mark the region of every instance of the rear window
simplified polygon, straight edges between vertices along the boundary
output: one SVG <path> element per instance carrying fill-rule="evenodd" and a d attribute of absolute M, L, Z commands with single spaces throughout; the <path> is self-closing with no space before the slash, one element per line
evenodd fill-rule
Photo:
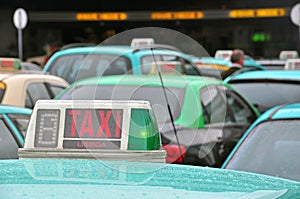
<path fill-rule="evenodd" d="M 278 82 L 269 81 L 253 82 L 254 80 L 250 82 L 242 81 L 244 82 L 228 82 L 232 85 L 245 97 L 251 102 L 258 107 L 259 111 L 262 112 L 274 106 L 283 104 L 290 103 L 300 102 L 300 88 L 299 83 L 293 82 L 283 82 L 276 81 Z"/>
<path fill-rule="evenodd" d="M 156 117 L 159 124 L 162 124 L 170 120 L 168 113 L 166 100 L 164 97 L 163 91 L 161 87 L 141 86 L 117 86 L 89 85 L 87 86 L 83 86 L 75 87 L 63 95 L 60 99 L 63 100 L 94 100 L 92 99 L 101 100 L 144 100 L 149 101 L 152 107 Z M 171 88 L 166 88 L 166 93 L 173 117 L 176 120 L 179 116 L 181 111 L 181 107 L 183 103 L 183 99 L 185 88 Z"/>
<path fill-rule="evenodd" d="M 129 59 L 123 56 L 103 54 L 77 54 L 75 55 L 68 55 L 62 56 L 58 58 L 53 63 L 49 69 L 50 74 L 61 77 L 70 83 L 81 79 L 103 75 L 114 75 L 127 73 L 132 67 Z"/>

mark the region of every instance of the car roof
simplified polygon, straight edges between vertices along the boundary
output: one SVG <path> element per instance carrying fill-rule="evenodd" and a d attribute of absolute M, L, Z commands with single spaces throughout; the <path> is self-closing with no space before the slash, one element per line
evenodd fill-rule
<path fill-rule="evenodd" d="M 107 54 L 122 55 L 127 56 L 130 54 L 136 54 L 137 56 L 152 55 L 156 53 L 161 54 L 165 54 L 169 55 L 180 56 L 188 60 L 189 60 L 189 56 L 185 53 L 173 50 L 161 48 L 147 48 L 149 47 L 135 49 L 130 47 L 131 46 L 117 46 L 107 45 L 109 46 L 104 46 L 84 47 L 72 48 L 59 51 L 54 54 L 47 63 L 44 67 L 43 70 L 44 72 L 47 71 L 53 61 L 57 59 L 58 57 L 66 55 L 79 54 L 103 54 Z"/>
<path fill-rule="evenodd" d="M 111 52 L 111 51 L 122 54 L 125 53 L 129 53 L 127 52 L 134 50 L 128 46 L 94 46 L 90 47 L 81 47 L 65 49 L 60 51 L 54 54 L 70 54 L 89 53 L 93 52 L 98 53 L 107 52 Z"/>
<path fill-rule="evenodd" d="M 32 112 L 32 110 L 27 108 L 13 106 L 7 105 L 0 105 L 0 114 L 21 114 L 30 115 Z"/>
<path fill-rule="evenodd" d="M 20 79 L 24 80 L 39 79 L 45 80 L 45 81 L 50 79 L 53 80 L 58 81 L 58 83 L 62 83 L 66 86 L 70 85 L 63 79 L 59 77 L 52 75 L 40 73 L 28 73 L 24 72 L 26 73 L 6 73 L 0 74 L 0 81 L 4 81 L 2 80 L 7 79 L 15 78 L 20 80 Z"/>
<path fill-rule="evenodd" d="M 98 77 L 85 79 L 74 83 L 74 84 L 79 85 L 101 84 L 104 85 L 117 85 L 115 84 L 122 85 L 126 85 L 143 86 L 147 85 L 156 86 L 161 86 L 161 84 L 160 79 L 158 75 L 115 75 L 113 76 L 104 76 L 100 78 Z M 208 83 L 223 84 L 224 84 L 222 81 L 215 78 L 195 76 L 183 75 L 180 76 L 176 75 L 163 75 L 162 78 L 164 85 L 164 86 L 171 87 L 183 88 L 187 86 L 187 84 L 192 85 L 196 85 L 194 86 L 201 87 L 207 85 Z"/>
<path fill-rule="evenodd" d="M 238 80 L 264 79 L 269 79 L 288 80 L 300 80 L 300 71 L 295 71 L 297 70 L 292 71 L 280 70 L 265 70 L 263 71 L 251 71 L 231 76 L 224 81 L 228 82 Z"/>
<path fill-rule="evenodd" d="M 204 197 L 219 197 L 223 198 L 224 194 L 228 197 L 228 194 L 234 198 L 242 196 L 251 196 L 255 195 L 264 196 L 280 196 L 293 198 L 300 195 L 300 183 L 290 180 L 264 175 L 239 171 L 221 169 L 205 167 L 198 167 L 186 165 L 167 164 L 143 162 L 113 161 L 78 159 L 20 159 L 18 160 L 4 160 L 1 162 L 0 173 L 3 185 L 11 185 L 9 189 L 7 188 L 4 194 L 8 197 L 19 198 L 25 195 L 27 196 L 59 198 L 66 196 L 73 198 L 86 198 L 93 197 L 98 194 L 103 194 L 107 197 L 112 197 L 116 195 L 122 195 L 123 198 L 131 198 L 135 195 L 146 196 L 151 198 L 164 197 L 170 198 L 170 194 L 177 198 Z M 280 192 L 277 190 L 285 190 Z"/>
<path fill-rule="evenodd" d="M 295 103 L 291 104 L 286 104 L 274 107 L 273 107 L 260 116 L 258 121 L 255 122 L 255 125 L 256 124 L 263 121 L 268 120 L 287 119 L 296 119 L 296 118 L 300 119 L 300 103 Z"/>

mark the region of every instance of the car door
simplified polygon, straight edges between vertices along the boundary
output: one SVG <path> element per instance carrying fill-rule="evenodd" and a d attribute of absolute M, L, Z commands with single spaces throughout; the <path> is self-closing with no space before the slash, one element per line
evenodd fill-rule
<path fill-rule="evenodd" d="M 17 139 L 17 136 L 13 135 L 11 128 L 8 123 L 7 118 L 7 116 L 0 115 L 0 155 L 0 159 L 14 159 L 18 158 L 18 148 L 21 147 L 21 141 Z M 6 116 L 6 120 L 5 118 Z"/>
<path fill-rule="evenodd" d="M 223 162 L 240 138 L 244 133 L 251 123 L 255 120 L 256 116 L 255 112 L 251 108 L 242 97 L 232 90 L 231 89 L 221 85 L 215 85 L 204 88 L 200 92 L 200 98 L 203 112 L 204 124 L 204 128 L 212 132 L 218 130 L 220 131 L 218 139 L 214 143 L 209 144 L 211 145 L 213 144 L 213 148 L 211 150 L 215 159 L 216 165 L 219 166 Z M 202 148 L 206 148 L 203 145 Z"/>
<path fill-rule="evenodd" d="M 60 85 L 48 82 L 49 83 L 43 82 L 35 82 L 29 84 L 26 90 L 25 107 L 28 108 L 33 108 L 38 99 L 52 99 L 60 92 L 64 89 L 64 87 Z"/>

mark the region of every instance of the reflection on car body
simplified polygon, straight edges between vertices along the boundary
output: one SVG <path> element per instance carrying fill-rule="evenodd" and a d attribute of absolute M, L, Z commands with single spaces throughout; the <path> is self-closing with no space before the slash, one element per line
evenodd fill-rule
<path fill-rule="evenodd" d="M 1 190 L 1 196 L 7 198 L 93 198 L 101 196 L 101 198 L 162 198 L 241 198 L 251 198 L 255 197 L 266 198 L 295 198 L 299 196 L 300 192 L 300 184 L 294 181 L 262 175 L 237 171 L 182 165 L 142 162 L 113 161 L 78 159 L 22 159 L 20 160 L 10 160 L 0 162 Z"/>
<path fill-rule="evenodd" d="M 275 107 L 267 111 L 257 119 L 253 125 L 249 128 L 244 136 L 233 151 L 222 168 L 254 172 L 269 175 L 300 181 L 300 162 L 298 158 L 298 152 L 300 145 L 300 135 L 299 131 L 300 125 L 300 103 L 297 104 L 283 105 Z"/>
<path fill-rule="evenodd" d="M 258 111 L 250 104 L 246 101 L 229 85 L 220 80 L 214 78 L 210 78 L 187 76 L 171 76 L 167 75 L 163 77 L 166 94 L 172 115 L 175 121 L 179 143 L 177 143 L 171 123 L 170 116 L 168 113 L 166 101 L 159 78 L 155 75 L 149 76 L 138 76 L 128 75 L 126 76 L 109 76 L 84 80 L 76 82 L 57 96 L 56 99 L 71 100 L 89 100 L 93 99 L 110 100 L 144 100 L 149 101 L 153 108 L 160 129 L 165 150 L 167 150 L 167 161 L 188 164 L 214 166 L 219 166 L 250 124 L 255 120 L 258 115 Z"/>
<path fill-rule="evenodd" d="M 239 74 L 230 77 L 224 80 L 226 82 L 230 84 L 252 103 L 257 106 L 257 107 L 261 113 L 274 106 L 282 104 L 300 102 L 300 98 L 299 94 L 300 92 L 299 88 L 300 78 L 300 71 L 296 71 L 272 70 L 270 71 L 256 71 Z"/>

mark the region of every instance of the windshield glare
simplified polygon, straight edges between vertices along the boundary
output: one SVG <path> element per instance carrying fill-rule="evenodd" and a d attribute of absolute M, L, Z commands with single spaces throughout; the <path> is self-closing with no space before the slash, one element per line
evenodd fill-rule
<path fill-rule="evenodd" d="M 57 58 L 57 60 L 53 62 L 49 70 L 50 74 L 55 75 L 61 77 L 70 83 L 85 78 L 106 75 L 124 74 L 128 72 L 132 67 L 129 59 L 123 56 L 107 54 L 77 54 L 75 55 L 65 55 L 61 57 Z"/>
<path fill-rule="evenodd" d="M 166 99 L 165 100 L 162 87 L 142 86 L 126 86 L 92 85 L 87 86 L 78 86 L 73 88 L 63 95 L 60 99 L 63 100 L 126 100 L 144 100 L 149 101 L 151 105 L 158 122 L 161 125 L 170 120 L 169 113 L 168 114 Z M 167 97 L 174 120 L 178 118 L 180 114 L 182 105 L 184 92 L 184 88 L 173 88 L 167 87 L 166 92 Z"/>
<path fill-rule="evenodd" d="M 299 155 L 300 141 L 300 135 L 299 131 L 300 127 L 300 120 L 279 120 L 275 121 L 270 121 L 262 123 L 253 129 L 250 133 L 247 138 L 239 148 L 229 163 L 226 168 L 230 169 L 247 171 L 275 176 L 300 181 L 300 177 L 299 173 L 300 163 Z"/>
<path fill-rule="evenodd" d="M 272 82 L 274 83 L 268 82 L 246 82 L 240 83 L 230 82 L 237 90 L 251 102 L 255 105 L 258 105 L 259 110 L 262 112 L 274 106 L 282 104 L 300 102 L 300 88 L 299 84 L 293 84 L 278 82 L 279 83 Z"/>

